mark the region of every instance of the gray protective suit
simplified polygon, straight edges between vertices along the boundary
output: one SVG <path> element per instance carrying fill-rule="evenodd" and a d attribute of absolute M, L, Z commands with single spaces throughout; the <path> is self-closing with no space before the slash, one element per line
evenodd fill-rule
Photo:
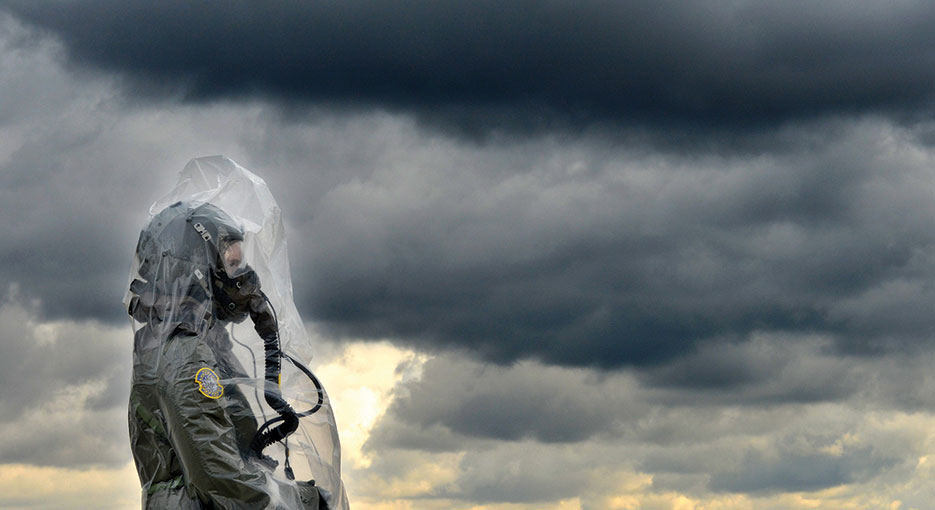
<path fill-rule="evenodd" d="M 257 423 L 243 394 L 235 385 L 226 385 L 221 396 L 214 398 L 196 380 L 196 374 L 205 367 L 213 371 L 223 380 L 247 376 L 231 351 L 231 344 L 226 331 L 218 325 L 200 336 L 181 328 L 165 342 L 156 340 L 150 327 L 142 328 L 136 332 L 134 351 L 134 373 L 131 386 L 129 417 L 131 445 L 139 476 L 144 489 L 143 507 L 147 509 L 217 509 L 296 508 L 319 509 L 318 489 L 307 482 L 290 482 L 273 477 L 270 468 L 249 452 L 249 445 L 257 429 Z"/>
<path fill-rule="evenodd" d="M 281 359 L 288 359 L 298 366 L 306 340 L 292 297 L 280 212 L 260 179 L 224 157 L 194 159 L 180 176 L 180 184 L 141 232 L 125 302 L 134 327 L 133 371 L 129 404 L 129 433 L 132 451 L 141 483 L 144 509 L 349 509 L 340 474 L 340 447 L 327 393 L 307 368 L 301 367 L 318 387 L 307 390 L 309 378 L 293 369 L 290 374 L 282 374 Z M 227 328 L 239 333 L 236 352 Z M 268 427 L 261 436 L 257 434 L 260 415 Z M 248 316 L 254 328 L 235 329 Z M 264 351 L 266 357 L 255 357 L 251 345 Z M 269 416 L 281 418 L 281 424 L 273 428 Z M 238 215 L 227 214 L 215 201 Z M 192 200 L 176 200 L 181 196 L 192 196 Z"/>

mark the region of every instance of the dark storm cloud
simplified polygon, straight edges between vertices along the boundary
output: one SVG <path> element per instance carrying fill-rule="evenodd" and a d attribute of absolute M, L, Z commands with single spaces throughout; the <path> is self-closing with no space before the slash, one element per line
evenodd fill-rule
<path fill-rule="evenodd" d="M 544 460 L 540 452 L 530 446 L 520 443 L 512 445 L 509 461 L 498 455 L 469 455 L 459 464 L 461 476 L 456 487 L 448 491 L 442 491 L 439 495 L 484 503 L 501 502 L 545 502 L 567 498 L 578 488 L 586 485 L 588 474 L 585 470 L 570 471 L 567 463 Z"/>
<path fill-rule="evenodd" d="M 677 490 L 692 497 L 725 491 L 762 496 L 786 492 L 812 492 L 842 485 L 892 483 L 912 477 L 919 451 L 927 442 L 930 418 L 921 407 L 908 414 L 888 413 L 890 394 L 876 392 L 876 386 L 900 370 L 911 373 L 906 379 L 925 378 L 933 359 L 931 354 L 909 362 L 860 358 L 842 361 L 818 352 L 825 342 L 815 339 L 772 339 L 722 349 L 728 358 L 750 356 L 777 357 L 781 376 L 767 370 L 760 381 L 744 387 L 730 386 L 708 394 L 705 389 L 659 388 L 623 374 L 522 363 L 507 368 L 488 365 L 449 354 L 427 361 L 419 378 L 398 384 L 393 391 L 394 401 L 372 430 L 364 450 L 374 461 L 367 472 L 379 479 L 404 478 L 446 455 L 458 454 L 457 478 L 437 486 L 430 496 L 478 501 L 529 502 L 561 498 L 558 487 L 573 487 L 570 492 L 580 495 L 620 491 L 620 483 L 601 489 L 599 480 L 615 480 L 613 473 L 641 473 L 652 477 L 652 490 L 661 493 Z M 840 378 L 842 365 L 854 365 L 853 373 L 846 376 L 854 387 L 847 396 L 829 395 L 825 402 L 770 399 L 769 393 L 816 380 L 825 384 L 823 371 Z M 553 423 L 575 422 L 559 438 L 541 433 L 554 428 Z M 525 433 L 508 433 L 512 423 L 521 423 Z M 795 356 L 786 351 L 783 341 L 794 343 Z M 914 390 L 923 393 L 931 392 L 929 381 Z M 813 364 L 804 350 L 821 359 Z"/>
<path fill-rule="evenodd" d="M 744 342 L 756 331 L 815 332 L 833 337 L 840 349 L 855 353 L 923 345 L 935 325 L 922 310 L 935 303 L 930 255 L 935 232 L 930 226 L 935 210 L 925 185 L 932 178 L 922 148 L 906 143 L 907 134 L 885 123 L 867 122 L 843 128 L 821 124 L 804 127 L 796 145 L 752 158 L 738 156 L 650 154 L 559 141 L 518 144 L 508 152 L 526 156 L 522 162 L 502 154 L 469 159 L 456 146 L 439 163 L 417 150 L 386 168 L 333 188 L 322 198 L 306 231 L 310 249 L 306 263 L 315 279 L 306 294 L 312 315 L 338 334 L 372 337 L 397 337 L 423 348 L 460 347 L 500 363 L 531 356 L 561 365 L 650 365 L 692 353 L 699 342 Z M 714 375 L 728 380 L 708 384 L 744 384 L 744 370 Z"/>
<path fill-rule="evenodd" d="M 661 489 L 672 488 L 666 483 L 699 483 L 699 477 L 706 479 L 703 485 L 710 490 L 764 495 L 772 493 L 816 491 L 847 484 L 865 483 L 875 478 L 906 476 L 916 462 L 913 450 L 919 446 L 920 436 L 910 428 L 902 429 L 878 425 L 866 418 L 867 406 L 860 410 L 856 407 L 831 405 L 823 407 L 794 406 L 786 416 L 770 413 L 780 422 L 759 430 L 723 427 L 721 439 L 712 438 L 680 445 L 662 444 L 651 448 L 633 447 L 641 471 L 663 476 L 654 480 L 654 485 Z M 700 490 L 701 486 L 695 485 L 691 490 Z"/>
<path fill-rule="evenodd" d="M 448 353 L 425 362 L 420 378 L 399 385 L 394 391 L 394 400 L 371 434 L 367 449 L 395 448 L 439 452 L 479 447 L 485 441 L 515 441 L 532 440 L 542 443 L 578 443 L 589 440 L 619 439 L 654 445 L 702 444 L 726 435 L 765 434 L 794 419 L 796 406 L 847 401 L 864 402 L 874 406 L 920 411 L 929 407 L 931 383 L 924 379 L 930 360 L 843 358 L 830 351 L 828 339 L 771 336 L 736 344 L 705 345 L 698 353 L 628 375 L 523 362 L 508 367 L 481 363 Z"/>
<path fill-rule="evenodd" d="M 6 463 L 84 467 L 103 464 L 120 465 L 126 463 L 126 410 L 131 346 L 127 339 L 128 331 L 107 327 L 99 323 L 66 321 L 40 324 L 35 310 L 20 304 L 21 296 L 14 293 L 0 301 L 0 345 L 4 349 L 0 361 L 0 457 Z"/>
<path fill-rule="evenodd" d="M 712 477 L 710 484 L 712 490 L 750 493 L 767 492 L 790 492 L 813 491 L 860 481 L 877 475 L 882 471 L 898 464 L 902 459 L 894 458 L 886 455 L 880 456 L 870 446 L 836 455 L 816 452 L 793 454 L 783 453 L 779 457 L 770 459 L 756 453 L 749 453 L 734 472 L 720 473 Z"/>
<path fill-rule="evenodd" d="M 28 408 L 43 405 L 58 390 L 67 385 L 78 385 L 108 377 L 112 371 L 119 371 L 118 361 L 129 356 L 129 348 L 116 343 L 114 337 L 95 335 L 94 326 L 65 323 L 50 331 L 37 328 L 35 312 L 23 308 L 14 297 L 5 299 L 0 305 L 0 321 L 3 327 L 0 345 L 5 346 L 0 373 L 0 381 L 4 389 L 5 397 L 0 403 L 0 421 L 11 419 Z"/>
<path fill-rule="evenodd" d="M 649 367 L 640 372 L 640 380 L 646 385 L 663 390 L 659 395 L 659 401 L 671 405 L 715 405 L 736 404 L 753 405 L 834 401 L 845 400 L 866 388 L 861 383 L 883 367 L 861 365 L 856 358 L 843 357 L 831 350 L 832 342 L 825 338 L 799 338 L 780 334 L 776 335 L 756 335 L 742 342 L 729 343 L 719 342 L 704 343 L 696 351 L 662 365 Z"/>
<path fill-rule="evenodd" d="M 409 116 L 316 112 L 316 118 L 284 125 L 263 103 L 151 107 L 117 102 L 111 82 L 91 74 L 71 75 L 59 68 L 58 47 L 0 16 L 0 280 L 20 283 L 18 298 L 0 305 L 0 457 L 5 461 L 71 467 L 126 464 L 126 381 L 131 349 L 120 303 L 131 253 L 148 205 L 165 191 L 189 156 L 225 152 L 266 178 L 283 207 L 299 307 L 305 318 L 350 337 L 387 338 L 436 353 L 418 381 L 408 377 L 396 389 L 388 412 L 377 420 L 365 448 L 367 468 L 347 463 L 349 471 L 384 489 L 386 499 L 440 497 L 467 502 L 544 502 L 579 496 L 582 508 L 610 508 L 623 487 L 650 496 L 679 491 L 704 498 L 710 491 L 742 492 L 757 496 L 851 484 L 847 491 L 895 494 L 902 483 L 914 483 L 923 508 L 934 404 L 932 126 L 895 127 L 889 119 L 848 120 L 785 125 L 742 151 L 669 150 L 557 134 L 480 146 L 418 130 Z M 860 30 L 833 35 L 843 41 L 872 32 L 888 19 L 898 27 L 906 11 L 833 13 L 826 25 L 816 9 L 803 4 L 799 21 L 771 8 L 776 25 L 757 38 L 815 39 L 821 30 L 794 37 L 797 22 L 832 26 L 843 16 Z M 195 100 L 228 93 L 189 78 Z M 396 481 L 417 480 L 419 488 L 399 492 Z M 509 104 L 494 106 L 518 114 L 531 111 Z M 182 10 L 210 4 L 166 4 Z M 87 3 L 89 19 L 103 3 Z M 401 99 L 390 106 L 419 109 Z"/>
<path fill-rule="evenodd" d="M 389 409 L 387 423 L 371 440 L 374 444 L 411 445 L 428 450 L 440 450 L 461 445 L 453 434 L 468 438 L 478 438 L 514 441 L 532 439 L 544 442 L 576 442 L 601 433 L 609 433 L 616 429 L 617 416 L 625 410 L 637 414 L 637 404 L 631 400 L 624 384 L 602 384 L 584 371 L 568 370 L 534 364 L 522 364 L 509 368 L 476 364 L 453 358 L 437 358 L 426 363 L 422 378 L 398 391 L 399 395 Z M 416 444 L 407 434 L 417 429 L 424 438 Z"/>
<path fill-rule="evenodd" d="M 614 367 L 658 365 L 693 354 L 697 346 L 744 343 L 758 331 L 812 332 L 833 338 L 841 349 L 858 354 L 923 346 L 934 325 L 924 311 L 935 302 L 930 258 L 935 210 L 926 186 L 931 178 L 923 133 L 879 119 L 824 121 L 785 127 L 753 153 L 661 152 L 648 147 L 559 135 L 480 146 L 418 130 L 410 118 L 386 114 L 322 115 L 307 123 L 284 124 L 256 103 L 151 109 L 112 102 L 113 84 L 87 78 L 70 83 L 44 39 L 35 47 L 2 53 L 0 82 L 11 91 L 10 102 L 29 101 L 32 81 L 46 100 L 15 124 L 2 124 L 0 276 L 20 283 L 23 295 L 41 300 L 45 316 L 119 320 L 131 253 L 149 203 L 164 192 L 189 155 L 225 152 L 266 178 L 284 208 L 299 309 L 333 335 L 391 339 L 430 350 L 456 349 L 503 364 L 527 357 L 562 365 Z M 721 361 L 730 374 L 705 372 L 705 358 L 692 358 L 691 373 L 659 371 L 650 376 L 661 386 L 746 386 L 752 374 L 742 357 Z M 800 396 L 781 388 L 769 398 L 815 400 L 848 393 L 840 381 L 825 388 L 799 386 Z"/>
<path fill-rule="evenodd" d="M 0 15 L 0 89 L 3 100 L 0 109 L 0 279 L 4 284 L 17 283 L 24 300 L 41 300 L 40 315 L 49 318 L 120 320 L 127 318 L 121 305 L 136 239 L 148 213 L 149 204 L 169 187 L 179 169 L 191 155 L 205 150 L 194 146 L 205 144 L 218 151 L 220 143 L 195 141 L 192 132 L 222 136 L 231 121 L 209 122 L 188 118 L 182 120 L 143 109 L 129 109 L 117 99 L 111 82 L 90 76 L 77 79 L 62 70 L 58 47 L 7 17 Z"/>
<path fill-rule="evenodd" d="M 471 131 L 500 127 L 528 129 L 572 125 L 638 123 L 694 127 L 770 125 L 832 113 L 881 112 L 907 114 L 931 107 L 935 82 L 934 7 L 918 2 L 702 2 L 576 1 L 460 2 L 420 0 L 401 2 L 341 1 L 217 2 L 114 0 L 36 2 L 8 0 L 3 3 L 11 13 L 60 36 L 75 64 L 124 74 L 134 79 L 130 94 L 167 93 L 198 101 L 255 94 L 290 104 L 319 103 L 382 107 L 416 113 L 439 123 Z"/>
<path fill-rule="evenodd" d="M 4 219 L 0 232 L 4 240 L 0 247 L 0 272 L 6 282 L 20 282 L 23 295 L 41 299 L 44 313 L 52 317 L 92 317 L 113 320 L 123 315 L 121 302 L 128 270 L 138 229 L 146 215 L 146 208 L 130 211 L 129 203 L 144 194 L 127 172 L 114 169 L 104 156 L 95 160 L 82 151 L 68 151 L 76 145 L 92 145 L 100 134 L 81 129 L 79 133 L 56 133 L 22 145 L 3 165 L 0 177 L 0 214 Z M 67 154 L 75 159 L 66 158 L 49 148 L 65 148 Z M 101 190 L 102 183 L 108 183 L 108 191 Z"/>

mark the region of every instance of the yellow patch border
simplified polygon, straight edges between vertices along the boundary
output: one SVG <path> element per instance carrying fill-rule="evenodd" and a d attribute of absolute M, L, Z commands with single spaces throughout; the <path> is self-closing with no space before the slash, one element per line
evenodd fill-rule
<path fill-rule="evenodd" d="M 224 386 L 220 383 L 220 379 L 216 373 L 210 368 L 205 367 L 200 369 L 199 369 L 195 376 L 195 380 L 198 384 L 198 391 L 207 397 L 213 399 L 219 399 L 224 393 Z M 204 385 L 201 378 L 201 373 L 206 371 L 213 375 L 217 383 L 218 388 L 220 389 L 219 393 L 215 395 L 207 393 L 205 391 Z"/>

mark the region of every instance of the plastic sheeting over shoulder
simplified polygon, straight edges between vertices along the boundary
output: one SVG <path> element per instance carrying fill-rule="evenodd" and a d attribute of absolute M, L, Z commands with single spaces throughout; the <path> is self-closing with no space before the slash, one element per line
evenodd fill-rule
<path fill-rule="evenodd" d="M 292 283 L 280 210 L 264 181 L 225 156 L 192 159 L 180 174 L 177 186 L 150 207 L 150 220 L 141 232 L 124 302 L 134 326 L 134 350 L 129 417 L 131 446 L 143 489 L 145 508 L 349 508 L 340 474 L 340 447 L 334 417 L 326 391 L 303 364 L 311 359 L 311 346 L 293 300 Z"/>

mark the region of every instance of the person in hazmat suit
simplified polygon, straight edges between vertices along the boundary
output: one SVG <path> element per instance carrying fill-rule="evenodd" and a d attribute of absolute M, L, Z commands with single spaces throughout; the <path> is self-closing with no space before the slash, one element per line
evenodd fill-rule
<path fill-rule="evenodd" d="M 339 442 L 327 395 L 317 378 L 299 361 L 305 333 L 293 303 L 279 210 L 261 179 L 224 156 L 193 159 L 181 174 L 177 187 L 151 208 L 151 218 L 139 236 L 126 302 L 134 327 L 133 369 L 129 407 L 129 427 L 131 447 L 143 490 L 144 509 L 348 509 L 341 476 Z M 234 332 L 249 316 L 253 331 Z M 264 357 L 256 357 L 250 344 L 263 347 Z M 294 368 L 283 381 L 285 359 Z"/>

